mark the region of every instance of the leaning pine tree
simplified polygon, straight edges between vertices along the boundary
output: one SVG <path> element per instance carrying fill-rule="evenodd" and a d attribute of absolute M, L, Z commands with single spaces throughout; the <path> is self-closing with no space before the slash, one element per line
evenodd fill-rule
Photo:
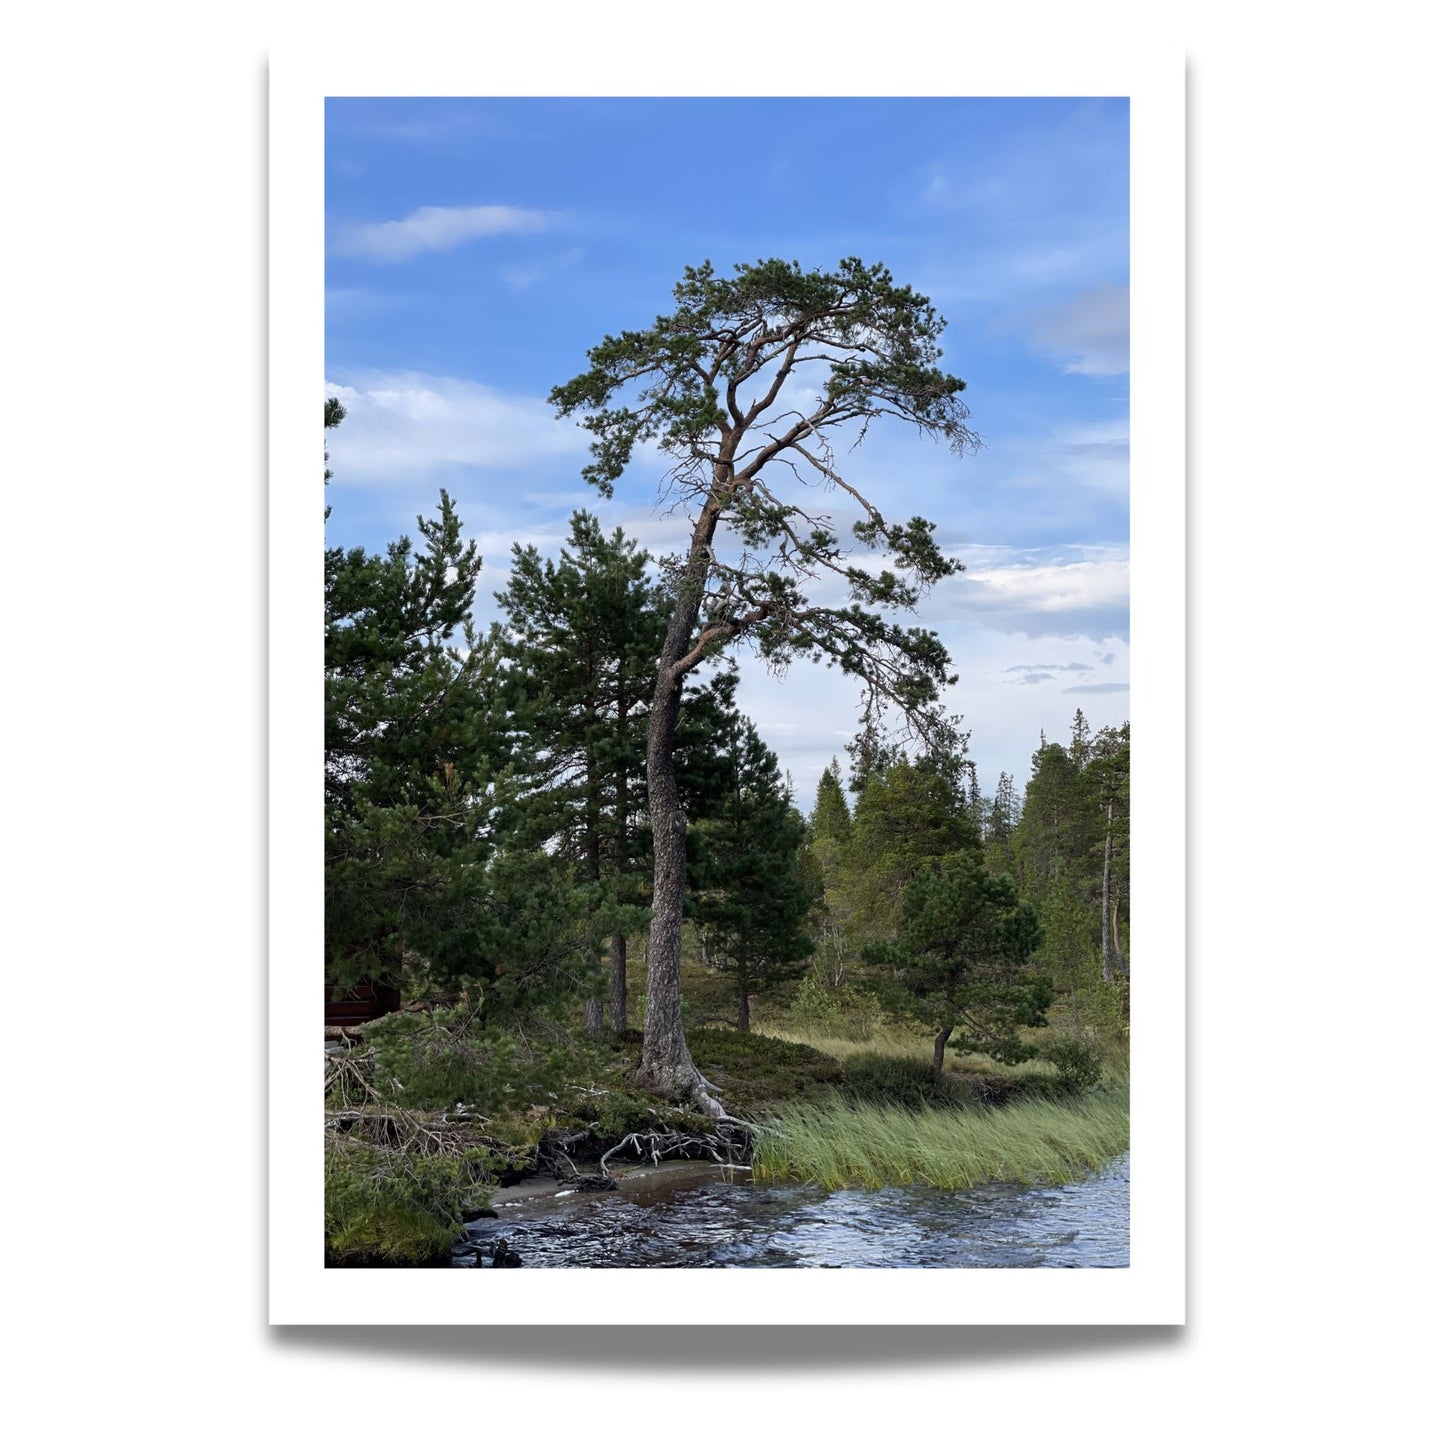
<path fill-rule="evenodd" d="M 680 969 L 686 870 L 686 823 L 676 786 L 674 751 L 684 680 L 699 664 L 744 641 L 777 668 L 800 656 L 840 667 L 863 682 L 865 719 L 892 703 L 915 725 L 927 725 L 948 676 L 948 656 L 936 633 L 887 621 L 880 611 L 912 608 L 926 587 L 962 568 L 938 549 L 931 524 L 919 516 L 897 525 L 834 468 L 838 443 L 851 448 L 880 418 L 898 419 L 962 452 L 977 446 L 961 396 L 966 383 L 940 369 L 942 322 L 925 296 L 895 283 L 886 269 L 848 257 L 833 271 L 804 271 L 798 263 L 765 259 L 720 277 L 709 263 L 688 269 L 674 291 L 677 308 L 645 329 L 607 337 L 589 352 L 590 368 L 550 394 L 560 416 L 577 415 L 595 440 L 584 476 L 608 497 L 639 443 L 652 443 L 673 460 L 664 491 L 692 523 L 688 547 L 664 572 L 672 604 L 648 720 L 647 779 L 654 848 L 654 888 L 640 1082 L 716 1116 L 724 1112 L 694 1066 L 681 1025 Z M 872 571 L 851 562 L 830 509 L 809 495 L 806 484 L 839 491 L 858 509 L 851 536 L 865 547 L 888 549 L 897 570 Z M 804 587 L 826 573 L 845 600 L 811 600 Z"/>

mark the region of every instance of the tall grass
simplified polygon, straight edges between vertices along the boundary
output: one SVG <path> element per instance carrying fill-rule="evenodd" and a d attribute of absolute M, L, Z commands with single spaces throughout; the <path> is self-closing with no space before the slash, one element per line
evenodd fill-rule
<path fill-rule="evenodd" d="M 1002 1108 L 905 1108 L 840 1102 L 823 1105 L 802 1104 L 781 1110 L 758 1135 L 753 1162 L 753 1179 L 764 1182 L 792 1179 L 838 1188 L 853 1185 L 871 1188 L 920 1183 L 954 1191 L 992 1182 L 1063 1183 L 1103 1164 L 1129 1147 L 1128 1088 L 1118 1087 L 1065 1102 L 1028 1100 Z"/>

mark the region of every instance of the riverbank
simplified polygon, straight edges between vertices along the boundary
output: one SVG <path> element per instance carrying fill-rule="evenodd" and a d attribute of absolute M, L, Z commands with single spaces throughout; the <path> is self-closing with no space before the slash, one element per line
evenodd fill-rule
<path fill-rule="evenodd" d="M 577 1049 L 571 1073 L 493 1098 L 489 1111 L 440 1103 L 477 1095 L 458 1059 L 481 1073 L 485 1054 L 452 1026 L 413 1020 L 363 1030 L 341 1054 L 327 1055 L 327 1264 L 340 1267 L 445 1266 L 466 1222 L 491 1214 L 500 1191 L 529 1186 L 537 1195 L 610 1190 L 622 1170 L 664 1159 L 753 1165 L 760 1182 L 814 1182 L 825 1188 L 911 1184 L 957 1190 L 994 1180 L 1040 1183 L 1078 1177 L 1127 1148 L 1127 1083 L 1089 1093 L 1048 1062 L 1008 1069 L 970 1058 L 934 1077 L 925 1059 L 927 1041 L 890 1038 L 875 1052 L 851 1044 L 835 1053 L 800 1041 L 714 1028 L 699 1029 L 689 1040 L 696 1062 L 736 1115 L 755 1127 L 723 1129 L 639 1091 L 631 1081 L 642 1042 L 635 1033 Z M 395 1047 L 400 1027 L 408 1048 Z"/>

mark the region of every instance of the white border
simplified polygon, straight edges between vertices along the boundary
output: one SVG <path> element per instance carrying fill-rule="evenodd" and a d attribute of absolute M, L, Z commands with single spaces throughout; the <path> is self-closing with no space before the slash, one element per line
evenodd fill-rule
<path fill-rule="evenodd" d="M 316 818 L 322 749 L 317 384 L 323 375 L 323 101 L 326 95 L 655 94 L 644 54 L 591 82 L 564 88 L 518 62 L 506 25 L 489 12 L 490 48 L 328 37 L 324 50 L 274 56 L 270 73 L 270 1320 L 274 1324 L 1175 1324 L 1184 1322 L 1184 77 L 1182 54 L 1122 55 L 1118 37 L 914 70 L 922 94 L 1128 95 L 1132 103 L 1132 719 L 1135 724 L 1131 1266 L 1124 1271 L 326 1271 L 320 1241 L 323 1203 L 316 1112 L 317 960 L 322 956 L 322 860 Z M 749 66 L 754 84 L 717 93 L 832 93 Z"/>

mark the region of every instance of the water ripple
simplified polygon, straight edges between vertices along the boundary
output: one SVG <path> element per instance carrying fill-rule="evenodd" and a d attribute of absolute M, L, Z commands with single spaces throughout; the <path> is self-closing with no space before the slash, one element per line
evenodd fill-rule
<path fill-rule="evenodd" d="M 923 1187 L 828 1191 L 809 1185 L 751 1185 L 684 1170 L 670 1188 L 661 1170 L 614 1193 L 534 1197 L 501 1209 L 499 1218 L 468 1225 L 468 1241 L 486 1260 L 496 1239 L 503 1238 L 531 1268 L 1117 1268 L 1129 1265 L 1129 1157 L 1127 1153 L 1079 1183 L 1030 1189 L 996 1185 L 957 1194 Z M 473 1267 L 477 1257 L 469 1251 L 457 1255 L 458 1267 Z"/>

